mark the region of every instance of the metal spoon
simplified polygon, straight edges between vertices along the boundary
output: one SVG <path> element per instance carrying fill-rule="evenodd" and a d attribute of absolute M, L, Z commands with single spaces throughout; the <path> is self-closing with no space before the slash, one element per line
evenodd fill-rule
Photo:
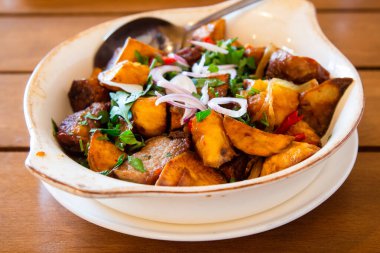
<path fill-rule="evenodd" d="M 107 37 L 96 53 L 94 61 L 94 67 L 96 67 L 104 69 L 109 61 L 112 57 L 115 49 L 122 47 L 127 37 L 132 37 L 152 46 L 160 49 L 166 52 L 166 53 L 175 52 L 183 47 L 190 33 L 203 25 L 215 20 L 236 10 L 262 0 L 241 0 L 241 1 L 216 12 L 202 19 L 190 26 L 184 27 L 176 26 L 169 22 L 162 19 L 149 17 L 137 19 L 127 23 L 118 28 Z"/>

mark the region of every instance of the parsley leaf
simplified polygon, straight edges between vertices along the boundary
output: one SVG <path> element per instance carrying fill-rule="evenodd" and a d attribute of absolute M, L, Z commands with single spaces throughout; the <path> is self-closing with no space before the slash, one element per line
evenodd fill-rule
<path fill-rule="evenodd" d="M 143 162 L 142 163 L 141 159 L 131 156 L 128 156 L 128 163 L 134 168 L 139 171 L 143 173 L 143 172 L 147 172 L 146 171 L 144 167 Z"/>
<path fill-rule="evenodd" d="M 83 141 L 80 137 L 79 141 L 80 151 L 83 152 L 85 151 L 83 143 Z"/>
<path fill-rule="evenodd" d="M 211 110 L 209 107 L 209 109 L 202 111 L 198 112 L 195 114 L 197 122 L 201 122 L 202 121 L 208 116 L 211 114 Z"/>
<path fill-rule="evenodd" d="M 239 94 L 235 94 L 235 97 L 238 98 L 245 98 L 245 97 Z"/>
<path fill-rule="evenodd" d="M 107 111 L 106 111 L 103 110 L 98 113 L 98 116 L 92 115 L 89 111 L 84 117 L 85 119 L 100 120 L 100 123 L 103 124 L 107 123 L 109 119 L 109 115 Z M 87 120 L 85 124 L 84 122 L 85 120 L 81 122 L 81 124 L 85 125 L 89 124 L 87 122 Z"/>

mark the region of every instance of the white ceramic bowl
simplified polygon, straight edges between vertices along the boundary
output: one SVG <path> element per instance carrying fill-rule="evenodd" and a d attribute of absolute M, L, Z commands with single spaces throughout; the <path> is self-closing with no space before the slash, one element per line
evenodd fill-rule
<path fill-rule="evenodd" d="M 51 51 L 37 66 L 28 83 L 24 99 L 24 110 L 27 124 L 31 137 L 30 153 L 25 164 L 35 176 L 56 187 L 77 195 L 93 198 L 108 206 L 131 215 L 158 221 L 190 224 L 220 222 L 245 217 L 268 209 L 284 202 L 308 186 L 325 165 L 326 161 L 354 131 L 360 119 L 363 108 L 363 96 L 362 85 L 358 74 L 352 65 L 325 37 L 318 26 L 314 7 L 310 3 L 303 0 L 268 0 L 251 6 L 227 16 L 228 37 L 238 37 L 241 42 L 264 46 L 270 42 L 293 49 L 295 54 L 312 57 L 317 60 L 336 77 L 351 77 L 355 80 L 339 104 L 332 123 L 326 136 L 332 136 L 323 140 L 325 144 L 321 150 L 308 159 L 288 169 L 260 178 L 229 184 L 198 187 L 160 187 L 131 183 L 103 176 L 81 166 L 65 155 L 52 134 L 51 118 L 59 122 L 72 112 L 67 95 L 72 80 L 91 75 L 93 56 L 106 34 L 126 22 L 142 16 L 150 16 L 163 18 L 179 25 L 185 25 L 231 3 L 229 2 L 207 7 L 186 9 L 164 10 L 133 15 L 110 21 L 87 30 L 64 42 Z M 41 151 L 46 155 L 39 155 Z"/>

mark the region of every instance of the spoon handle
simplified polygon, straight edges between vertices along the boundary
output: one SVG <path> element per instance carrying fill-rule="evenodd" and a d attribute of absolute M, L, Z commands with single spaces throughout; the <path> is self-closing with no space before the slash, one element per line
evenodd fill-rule
<path fill-rule="evenodd" d="M 200 20 L 192 25 L 185 28 L 187 34 L 195 30 L 203 25 L 207 24 L 217 19 L 230 13 L 254 3 L 261 1 L 262 0 L 242 0 L 237 3 L 220 10 Z"/>

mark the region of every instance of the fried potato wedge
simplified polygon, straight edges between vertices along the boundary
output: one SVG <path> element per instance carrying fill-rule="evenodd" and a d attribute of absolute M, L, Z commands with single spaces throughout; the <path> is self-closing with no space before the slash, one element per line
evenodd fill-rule
<path fill-rule="evenodd" d="M 222 116 L 214 111 L 211 111 L 210 115 L 209 115 L 199 123 L 194 116 L 191 120 L 191 128 L 192 138 L 195 144 L 198 155 L 202 158 L 204 165 L 209 166 L 215 168 L 219 168 L 223 164 L 231 160 L 236 154 L 232 147 L 223 127 L 223 120 Z"/>
<path fill-rule="evenodd" d="M 244 56 L 249 57 L 253 57 L 255 61 L 257 67 L 264 54 L 265 48 L 266 47 L 254 47 L 253 45 L 247 44 L 243 47 L 245 48 Z"/>
<path fill-rule="evenodd" d="M 300 113 L 305 116 L 303 120 L 309 124 L 316 132 L 319 136 L 323 136 L 327 129 L 329 125 L 334 112 L 336 106 L 343 95 L 345 91 L 354 80 L 350 78 L 335 78 L 324 82 L 318 86 L 311 89 L 301 94 L 300 99 Z"/>
<path fill-rule="evenodd" d="M 203 41 L 209 37 L 212 41 L 216 42 L 220 40 L 224 40 L 225 39 L 226 27 L 226 23 L 224 19 L 219 19 L 217 20 L 212 22 L 201 27 L 194 31 L 192 36 L 193 40 L 202 41 Z"/>
<path fill-rule="evenodd" d="M 306 143 L 296 142 L 292 142 L 292 144 L 284 151 L 278 154 L 268 157 L 264 162 L 262 170 L 260 176 L 263 176 L 271 174 L 287 168 L 300 162 L 311 156 L 319 150 L 320 148 L 314 145 Z"/>
<path fill-rule="evenodd" d="M 275 126 L 279 126 L 289 114 L 293 112 L 298 108 L 299 102 L 299 93 L 296 91 L 292 89 L 280 85 L 276 85 L 275 82 L 272 86 L 273 109 L 275 118 Z"/>
<path fill-rule="evenodd" d="M 136 100 L 131 109 L 133 122 L 138 132 L 145 137 L 152 137 L 160 135 L 165 132 L 167 123 L 166 119 L 167 113 L 166 108 L 166 104 L 162 103 L 156 106 L 155 103 L 158 97 L 141 97 Z"/>
<path fill-rule="evenodd" d="M 298 122 L 290 127 L 289 130 L 284 134 L 294 136 L 298 134 L 303 134 L 305 135 L 305 139 L 299 142 L 304 142 L 315 145 L 320 147 L 321 146 L 321 142 L 320 137 L 316 134 L 315 130 L 310 127 L 305 121 L 302 120 Z"/>
<path fill-rule="evenodd" d="M 117 60 L 116 59 L 116 63 L 127 60 L 133 62 L 137 62 L 135 50 L 136 51 L 140 54 L 140 55 L 148 57 L 154 57 L 154 56 L 162 54 L 163 53 L 159 50 L 151 46 L 137 40 L 130 37 L 126 40 L 126 41 Z"/>
<path fill-rule="evenodd" d="M 222 184 L 227 182 L 222 175 L 212 168 L 203 165 L 202 161 L 195 153 L 187 151 L 179 155 L 172 159 L 166 164 L 159 177 L 155 185 L 162 186 L 202 186 L 207 185 Z"/>
<path fill-rule="evenodd" d="M 88 151 L 88 155 L 87 159 L 90 169 L 94 171 L 99 172 L 112 169 L 116 164 L 119 157 L 124 153 L 119 149 L 112 143 L 106 139 L 106 135 L 102 134 L 99 130 L 94 132 L 91 138 L 89 147 Z"/>
<path fill-rule="evenodd" d="M 224 128 L 227 135 L 235 147 L 244 152 L 251 155 L 263 156 L 265 157 L 270 156 L 274 154 L 279 153 L 288 147 L 294 139 L 294 137 L 285 135 L 268 133 L 255 128 L 249 126 L 239 121 L 225 115 L 223 122 Z"/>
<path fill-rule="evenodd" d="M 132 156 L 141 160 L 144 166 L 145 172 L 141 172 L 137 170 L 130 165 L 126 162 L 117 168 L 114 172 L 116 176 L 120 179 L 137 183 L 147 184 L 151 185 L 155 183 L 159 176 L 162 170 L 168 161 L 180 154 L 188 150 L 190 146 L 190 140 L 186 138 L 171 138 L 164 136 L 160 136 L 149 139 L 146 143 L 146 146 L 139 151 Z"/>
<path fill-rule="evenodd" d="M 112 68 L 104 72 L 104 75 L 108 75 L 112 82 L 119 83 L 119 85 L 127 84 L 125 85 L 134 84 L 143 86 L 147 81 L 149 74 L 150 70 L 148 66 L 140 64 L 141 63 L 129 61 L 128 60 L 119 63 Z M 120 87 L 102 82 L 100 84 L 110 90 L 115 91 L 122 90 Z"/>

